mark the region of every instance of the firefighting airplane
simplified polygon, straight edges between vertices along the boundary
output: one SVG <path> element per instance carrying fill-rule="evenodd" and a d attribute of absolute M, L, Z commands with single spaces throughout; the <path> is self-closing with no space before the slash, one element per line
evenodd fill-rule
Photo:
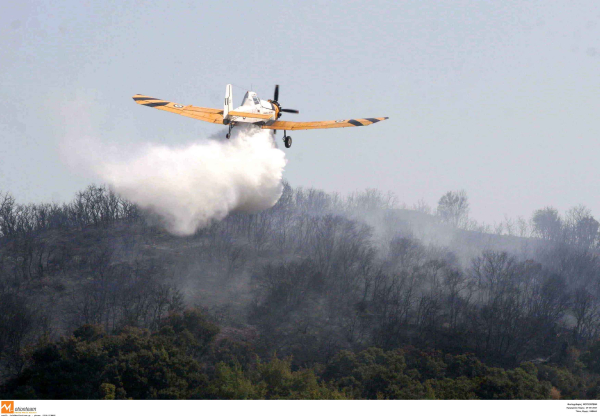
<path fill-rule="evenodd" d="M 286 134 L 288 130 L 324 129 L 363 126 L 367 126 L 389 118 L 387 117 L 356 119 L 347 119 L 331 121 L 299 122 L 277 121 L 283 113 L 292 113 L 299 114 L 298 110 L 282 108 L 279 102 L 279 85 L 275 86 L 273 100 L 260 100 L 255 92 L 247 91 L 240 107 L 233 109 L 232 98 L 232 85 L 228 84 L 226 88 L 226 92 L 223 110 L 178 104 L 138 94 L 133 96 L 133 100 L 138 104 L 182 115 L 188 117 L 212 123 L 228 125 L 230 129 L 225 138 L 230 138 L 232 128 L 239 124 L 251 124 L 264 129 L 273 129 L 275 134 L 277 129 L 284 130 L 283 140 L 286 148 L 290 148 L 292 144 L 292 138 Z"/>

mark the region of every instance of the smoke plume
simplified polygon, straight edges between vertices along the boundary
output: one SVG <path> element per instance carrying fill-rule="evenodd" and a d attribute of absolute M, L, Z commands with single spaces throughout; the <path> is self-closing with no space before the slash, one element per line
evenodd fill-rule
<path fill-rule="evenodd" d="M 174 147 L 150 145 L 138 153 L 122 159 L 98 163 L 96 167 L 97 174 L 114 188 L 117 193 L 143 208 L 151 210 L 163 218 L 167 228 L 172 234 L 189 235 L 214 220 L 220 220 L 233 211 L 259 211 L 273 206 L 282 194 L 282 175 L 286 162 L 285 153 L 275 147 L 269 131 L 236 129 L 230 141 L 205 140 L 183 147 Z"/>

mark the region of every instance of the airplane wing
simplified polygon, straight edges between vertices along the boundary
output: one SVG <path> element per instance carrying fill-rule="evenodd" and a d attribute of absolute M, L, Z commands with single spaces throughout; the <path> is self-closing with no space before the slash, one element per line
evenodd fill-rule
<path fill-rule="evenodd" d="M 234 116 L 247 118 L 266 119 L 270 119 L 274 116 L 267 114 L 253 113 L 239 112 L 235 111 L 231 111 L 230 110 L 229 115 Z"/>
<path fill-rule="evenodd" d="M 138 104 L 182 115 L 188 117 L 216 124 L 223 124 L 223 110 L 217 109 L 198 107 L 190 105 L 183 105 L 150 97 L 138 94 L 133 96 L 133 100 Z"/>
<path fill-rule="evenodd" d="M 277 121 L 269 125 L 262 126 L 263 129 L 290 130 L 324 129 L 350 127 L 367 126 L 389 118 L 387 117 L 382 117 L 378 118 L 352 119 L 329 121 L 305 122 Z"/>

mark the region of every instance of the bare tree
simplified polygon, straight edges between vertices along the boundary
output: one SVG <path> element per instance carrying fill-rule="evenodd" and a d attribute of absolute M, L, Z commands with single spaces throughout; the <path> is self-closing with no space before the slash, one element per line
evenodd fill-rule
<path fill-rule="evenodd" d="M 465 227 L 468 221 L 469 207 L 468 197 L 464 190 L 459 191 L 449 191 L 440 198 L 437 209 L 437 215 L 441 217 L 442 221 L 446 222 L 456 227 Z"/>
<path fill-rule="evenodd" d="M 566 236 L 569 244 L 580 246 L 585 248 L 589 248 L 597 245 L 600 236 L 599 233 L 600 223 L 594 219 L 589 209 L 582 205 L 571 208 L 567 213 L 565 221 Z"/>
<path fill-rule="evenodd" d="M 13 235 L 16 231 L 16 225 L 17 221 L 15 213 L 15 199 L 9 194 L 0 195 L 0 236 L 9 236 Z"/>
<path fill-rule="evenodd" d="M 424 199 L 420 199 L 413 205 L 412 210 L 420 212 L 426 214 L 430 214 L 432 213 L 432 209 L 430 205 L 428 205 Z"/>
<path fill-rule="evenodd" d="M 572 306 L 572 312 L 576 321 L 573 331 L 573 337 L 576 344 L 597 337 L 598 333 L 598 327 L 600 316 L 600 304 L 597 297 L 595 297 L 588 289 L 581 287 L 575 291 Z"/>
<path fill-rule="evenodd" d="M 529 232 L 529 227 L 527 221 L 521 216 L 520 215 L 517 219 L 517 225 L 520 237 L 525 237 L 529 236 L 530 230 Z"/>

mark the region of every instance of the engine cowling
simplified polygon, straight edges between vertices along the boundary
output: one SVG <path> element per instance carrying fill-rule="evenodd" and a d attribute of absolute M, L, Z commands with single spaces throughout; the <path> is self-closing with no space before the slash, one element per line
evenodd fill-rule
<path fill-rule="evenodd" d="M 279 119 L 281 116 L 281 106 L 277 101 L 273 100 L 269 100 L 269 101 L 273 106 L 275 110 L 276 114 L 276 119 Z"/>

